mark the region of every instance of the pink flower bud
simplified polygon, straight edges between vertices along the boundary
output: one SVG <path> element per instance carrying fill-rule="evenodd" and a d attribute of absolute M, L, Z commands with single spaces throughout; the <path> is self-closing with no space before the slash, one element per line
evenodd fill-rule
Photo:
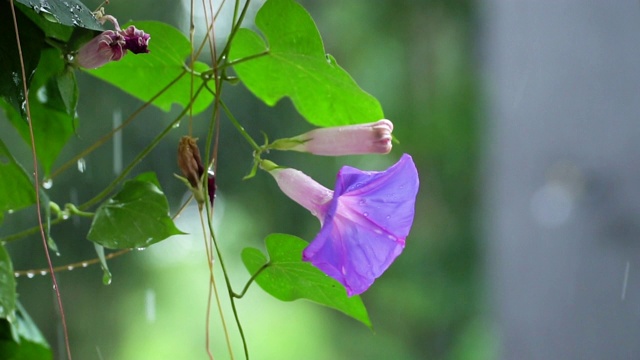
<path fill-rule="evenodd" d="M 148 45 L 151 36 L 143 31 L 131 26 L 124 30 L 119 29 L 116 19 L 107 15 L 102 18 L 112 19 L 117 30 L 116 31 L 110 30 L 105 31 L 84 45 L 79 50 L 77 56 L 77 63 L 82 67 L 91 69 L 100 67 L 111 61 L 118 61 L 130 50 L 133 54 L 145 53 L 149 53 Z"/>
<path fill-rule="evenodd" d="M 302 135 L 289 139 L 299 142 L 289 150 L 291 150 L 311 153 L 317 155 L 335 156 L 348 155 L 368 154 L 375 153 L 384 154 L 389 153 L 392 147 L 391 143 L 393 126 L 392 122 L 386 119 L 383 119 L 373 123 L 315 129 Z"/>
<path fill-rule="evenodd" d="M 84 45 L 80 49 L 77 55 L 77 62 L 82 67 L 91 69 L 100 67 L 111 61 L 117 61 L 121 59 L 126 52 L 125 44 L 126 44 L 125 38 L 118 32 L 110 30 L 107 30 L 100 34 Z"/>
<path fill-rule="evenodd" d="M 178 165 L 186 179 L 187 179 L 193 188 L 198 189 L 202 189 L 202 184 L 201 180 L 204 172 L 204 167 L 202 163 L 199 150 L 196 143 L 196 139 L 189 136 L 183 136 L 179 142 L 178 153 Z"/>

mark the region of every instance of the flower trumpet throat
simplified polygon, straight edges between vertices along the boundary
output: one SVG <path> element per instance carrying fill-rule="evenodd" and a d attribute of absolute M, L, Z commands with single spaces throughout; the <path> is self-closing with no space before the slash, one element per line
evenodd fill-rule
<path fill-rule="evenodd" d="M 320 219 L 322 229 L 303 252 L 303 260 L 310 262 L 316 267 L 344 285 L 349 296 L 357 295 L 367 290 L 377 278 L 381 276 L 402 251 L 413 222 L 415 211 L 415 202 L 419 186 L 419 180 L 417 170 L 411 157 L 405 153 L 397 163 L 386 170 L 378 172 L 361 170 L 346 166 L 339 171 L 333 192 L 298 170 L 285 168 L 275 168 L 269 170 L 284 193 Z"/>

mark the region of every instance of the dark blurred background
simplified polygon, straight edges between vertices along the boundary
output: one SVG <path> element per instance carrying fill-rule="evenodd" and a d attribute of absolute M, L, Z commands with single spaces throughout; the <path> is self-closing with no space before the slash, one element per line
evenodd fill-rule
<path fill-rule="evenodd" d="M 379 99 L 399 141 L 389 156 L 321 158 L 303 154 L 273 153 L 274 162 L 302 170 L 329 187 L 342 164 L 373 170 L 385 169 L 404 153 L 412 154 L 421 176 L 415 222 L 403 255 L 362 297 L 368 308 L 374 331 L 339 313 L 304 301 L 281 303 L 254 286 L 238 304 L 253 359 L 567 359 L 638 358 L 638 286 L 635 268 L 638 251 L 638 114 L 640 74 L 637 70 L 640 4 L 630 1 L 585 3 L 577 0 L 526 2 L 504 0 L 470 1 L 301 0 L 316 22 L 327 49 L 365 90 Z M 178 220 L 178 227 L 190 233 L 109 261 L 114 282 L 105 286 L 98 266 L 58 274 L 76 359 L 205 359 L 204 330 L 208 272 L 196 210 L 190 207 Z M 280 193 L 272 179 L 262 173 L 249 181 L 240 181 L 252 165 L 250 148 L 223 116 L 220 137 L 215 229 L 237 290 L 249 279 L 239 253 L 247 245 L 262 248 L 265 235 L 284 231 L 311 240 L 318 229 L 318 221 Z M 119 137 L 85 158 L 83 163 L 56 178 L 49 192 L 53 201 L 81 203 L 96 193 L 181 111 L 176 106 L 168 113 L 149 108 Z M 63 151 L 57 166 L 88 146 L 142 103 L 85 74 L 78 75 L 81 92 L 78 134 Z M 271 139 L 295 135 L 311 129 L 285 99 L 272 109 L 255 99 L 242 85 L 225 88 L 225 101 L 255 140 L 265 131 Z M 62 337 L 49 277 L 19 278 L 20 299 L 61 358 Z M 174 178 L 177 141 L 189 131 L 184 120 L 133 173 L 155 170 L 175 212 L 186 196 L 184 186 Z M 123 23 L 129 20 L 163 20 L 187 32 L 188 2 L 113 2 L 106 9 Z M 55 227 L 53 233 L 63 255 L 53 260 L 59 265 L 95 257 L 93 245 L 84 239 L 90 223 L 76 219 Z M 46 266 L 40 240 L 34 236 L 9 245 L 16 270 Z M 34 225 L 33 208 L 6 217 L 0 236 Z M 29 164 L 29 151 L 4 120 L 0 125 L 2 138 L 25 164 Z M 218 317 L 214 312 L 212 338 L 217 359 L 227 358 Z M 204 140 L 209 113 L 196 117 L 193 132 Z M 241 347 L 227 307 L 226 320 L 235 343 L 235 355 L 241 359 Z M 228 12 L 220 18 L 216 32 L 221 42 L 228 30 Z M 254 3 L 247 21 L 251 21 L 261 2 Z"/>

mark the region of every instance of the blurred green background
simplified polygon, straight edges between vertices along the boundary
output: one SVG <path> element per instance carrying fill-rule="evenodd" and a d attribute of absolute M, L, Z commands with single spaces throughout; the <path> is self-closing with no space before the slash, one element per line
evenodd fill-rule
<path fill-rule="evenodd" d="M 238 305 L 252 359 L 494 359 L 495 341 L 487 319 L 478 228 L 476 221 L 478 141 L 481 120 L 474 44 L 475 10 L 473 1 L 309 0 L 301 2 L 316 21 L 328 52 L 332 54 L 363 88 L 379 99 L 387 117 L 395 123 L 394 136 L 400 141 L 389 156 L 320 158 L 304 154 L 273 153 L 274 162 L 303 170 L 329 188 L 342 164 L 375 171 L 388 167 L 404 153 L 412 154 L 420 173 L 421 181 L 414 225 L 404 252 L 389 270 L 362 296 L 374 326 L 374 331 L 337 312 L 303 301 L 282 304 L 254 285 Z M 208 272 L 197 212 L 191 207 L 179 218 L 177 227 L 192 234 L 169 239 L 146 250 L 130 253 L 109 262 L 114 281 L 108 286 L 102 285 L 102 270 L 97 266 L 58 274 L 75 359 L 205 359 L 204 336 Z M 240 260 L 240 251 L 247 246 L 263 248 L 263 238 L 274 232 L 290 233 L 311 241 L 319 227 L 316 219 L 283 195 L 271 178 L 262 173 L 248 181 L 240 181 L 251 166 L 251 149 L 224 117 L 221 126 L 217 179 L 216 232 L 237 291 L 249 277 Z M 114 116 L 129 116 L 142 103 L 85 74 L 79 74 L 80 98 L 78 134 L 63 151 L 58 166 L 112 129 Z M 259 102 L 241 85 L 225 88 L 225 101 L 255 140 L 265 131 L 271 139 L 294 135 L 310 129 L 286 99 L 272 109 Z M 72 168 L 54 180 L 49 196 L 59 204 L 85 201 L 110 182 L 120 163 L 112 140 L 86 158 L 84 172 Z M 63 358 L 60 323 L 49 277 L 18 278 L 20 299 L 56 350 L 54 358 Z M 175 177 L 177 140 L 188 132 L 185 120 L 134 172 L 156 171 L 174 212 L 187 195 L 183 185 Z M 106 10 L 124 23 L 129 20 L 162 20 L 187 31 L 188 4 L 176 2 L 141 1 L 112 3 Z M 169 114 L 149 108 L 122 135 L 122 162 L 125 166 L 180 110 L 175 107 Z M 84 239 L 90 223 L 76 219 L 54 228 L 53 234 L 63 255 L 53 260 L 59 265 L 96 257 L 92 244 Z M 25 270 L 46 266 L 40 238 L 33 236 L 8 246 L 16 269 Z M 2 138 L 24 164 L 29 164 L 30 151 L 5 120 L 0 125 Z M 33 208 L 6 217 L 0 235 L 7 235 L 35 224 Z M 212 313 L 212 344 L 217 360 L 228 357 L 216 312 Z M 240 359 L 242 350 L 228 307 L 225 318 L 235 343 L 235 354 Z M 208 119 L 206 114 L 195 119 L 194 134 L 204 139 Z M 224 38 L 225 19 L 220 19 L 217 35 Z M 249 21 L 260 6 L 255 3 Z"/>

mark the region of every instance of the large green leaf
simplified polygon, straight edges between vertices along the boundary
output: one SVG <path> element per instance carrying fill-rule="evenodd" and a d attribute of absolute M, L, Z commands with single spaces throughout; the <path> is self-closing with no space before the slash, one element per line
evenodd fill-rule
<path fill-rule="evenodd" d="M 267 45 L 257 33 L 247 29 L 240 29 L 233 40 L 229 58 L 232 62 L 266 52 L 266 55 L 239 62 L 234 68 L 238 76 L 248 89 L 268 105 L 273 106 L 284 96 L 290 97 L 298 111 L 311 123 L 320 126 L 332 126 L 375 121 L 384 117 L 382 109 L 378 101 L 359 87 L 346 71 L 341 68 L 330 55 L 326 55 L 320 35 L 310 15 L 298 4 L 291 0 L 268 0 L 258 12 L 255 23 L 267 39 Z"/>
<path fill-rule="evenodd" d="M 26 7 L 31 8 L 33 12 L 39 15 L 46 21 L 56 24 L 60 24 L 69 27 L 77 27 L 100 31 L 102 28 L 101 24 L 95 18 L 91 10 L 86 7 L 83 3 L 77 0 L 14 0 L 22 4 Z"/>
<path fill-rule="evenodd" d="M 14 312 L 16 304 L 16 284 L 12 265 L 10 257 L 4 246 L 0 243 L 0 318 L 6 318 Z"/>
<path fill-rule="evenodd" d="M 0 224 L 4 212 L 16 210 L 26 207 L 35 203 L 35 193 L 32 182 L 27 174 L 24 170 L 16 161 L 7 148 L 1 139 L 0 142 Z"/>
<path fill-rule="evenodd" d="M 282 301 L 292 301 L 297 299 L 304 298 L 338 310 L 370 327 L 372 327 L 366 309 L 359 296 L 348 297 L 345 289 L 340 283 L 326 275 L 309 263 L 302 261 L 302 251 L 309 244 L 295 236 L 284 234 L 271 234 L 265 240 L 269 258 L 268 262 L 261 250 L 253 248 L 245 248 L 242 253 L 243 262 L 250 273 L 255 274 L 264 264 L 269 264 L 254 280 L 268 293 Z"/>
<path fill-rule="evenodd" d="M 87 72 L 103 80 L 144 101 L 148 101 L 171 82 L 180 76 L 185 70 L 185 63 L 191 52 L 189 40 L 178 30 L 166 24 L 151 21 L 135 22 L 136 27 L 143 30 L 151 36 L 149 46 L 150 53 L 136 55 L 129 52 L 122 60 L 109 63 L 100 68 L 93 70 L 87 70 Z M 185 74 L 174 84 L 152 103 L 164 111 L 170 110 L 172 104 L 177 103 L 186 108 L 190 101 L 191 78 L 190 74 Z M 204 89 L 193 104 L 193 114 L 203 111 L 212 103 L 213 95 Z M 209 69 L 207 65 L 197 61 L 194 66 L 195 70 L 200 72 Z M 194 76 L 194 90 L 202 85 L 203 81 L 201 77 Z"/>
<path fill-rule="evenodd" d="M 43 51 L 39 64 L 32 81 L 29 96 L 30 111 L 36 148 L 39 162 L 42 166 L 45 176 L 49 174 L 51 167 L 69 138 L 74 132 L 76 117 L 76 107 L 78 99 L 78 91 L 74 75 L 71 69 L 66 68 L 59 50 L 51 48 Z M 25 112 L 17 111 L 12 107 L 0 101 L 0 107 L 4 108 L 8 118 L 30 148 L 31 142 L 29 128 Z"/>
<path fill-rule="evenodd" d="M 169 215 L 169 207 L 167 199 L 157 184 L 157 178 L 151 181 L 148 174 L 144 174 L 125 183 L 122 190 L 113 197 L 102 204 L 98 209 L 95 215 L 89 232 L 87 236 L 89 240 L 108 248 L 122 249 L 127 248 L 143 248 L 174 235 L 183 234 L 175 225 Z"/>
<path fill-rule="evenodd" d="M 6 320 L 0 320 L 0 359 L 15 360 L 50 360 L 53 358 L 52 353 L 48 344 L 33 321 L 21 305 L 18 303 L 15 322 L 11 323 Z"/>
<path fill-rule="evenodd" d="M 90 10 L 83 4 L 76 0 L 48 0 L 47 2 L 28 0 L 16 0 L 16 7 L 43 31 L 48 38 L 57 40 L 66 43 L 65 48 L 72 50 L 76 50 L 79 44 L 87 41 L 97 34 L 98 31 L 104 31 L 103 27 L 96 19 Z"/>

